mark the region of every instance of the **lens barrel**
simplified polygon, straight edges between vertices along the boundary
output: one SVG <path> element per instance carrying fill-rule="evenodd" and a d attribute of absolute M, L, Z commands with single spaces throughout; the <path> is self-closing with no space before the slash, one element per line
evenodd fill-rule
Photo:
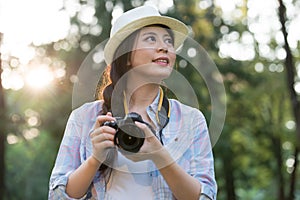
<path fill-rule="evenodd" d="M 123 150 L 135 153 L 139 151 L 144 142 L 145 135 L 143 131 L 133 123 L 130 123 L 126 124 L 120 125 L 117 132 L 115 136 L 115 144 Z"/>

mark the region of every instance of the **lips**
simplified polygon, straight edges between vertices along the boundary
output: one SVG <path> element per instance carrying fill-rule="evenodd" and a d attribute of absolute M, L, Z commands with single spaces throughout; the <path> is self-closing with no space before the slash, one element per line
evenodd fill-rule
<path fill-rule="evenodd" d="M 169 64 L 169 59 L 166 57 L 160 57 L 155 59 L 152 61 L 158 64 L 167 65 Z"/>

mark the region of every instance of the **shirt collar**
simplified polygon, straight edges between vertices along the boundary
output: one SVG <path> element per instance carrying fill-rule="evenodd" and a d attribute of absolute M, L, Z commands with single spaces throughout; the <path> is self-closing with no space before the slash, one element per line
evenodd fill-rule
<path fill-rule="evenodd" d="M 159 89 L 157 95 L 154 100 L 148 107 L 149 108 L 155 113 L 157 112 L 159 102 L 160 96 L 160 91 Z"/>

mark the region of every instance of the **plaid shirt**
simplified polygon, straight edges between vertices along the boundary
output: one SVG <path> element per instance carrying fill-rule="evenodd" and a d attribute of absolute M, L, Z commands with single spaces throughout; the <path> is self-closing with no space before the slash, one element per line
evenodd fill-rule
<path fill-rule="evenodd" d="M 212 150 L 208 131 L 206 121 L 202 113 L 197 109 L 185 105 L 176 100 L 170 99 L 171 111 L 170 120 L 168 124 L 163 130 L 162 138 L 164 145 L 177 163 L 189 174 L 198 180 L 202 186 L 200 199 L 209 199 L 216 200 L 217 186 L 214 175 L 214 163 Z M 96 102 L 87 103 L 72 112 L 67 123 L 65 131 L 50 179 L 49 188 L 49 194 L 48 199 L 56 200 L 59 199 L 72 199 L 65 192 L 65 187 L 67 183 L 69 175 L 79 167 L 92 153 L 92 144 L 89 135 L 92 130 L 97 115 L 102 107 L 102 101 L 94 101 Z M 152 188 L 155 200 L 160 200 L 175 199 L 171 191 L 159 171 L 154 164 L 150 166 L 149 173 L 153 178 Z M 99 172 L 94 176 L 93 185 L 97 194 L 97 198 L 101 200 L 105 199 L 109 199 L 105 193 L 105 182 Z M 151 105 L 147 108 L 147 112 L 152 121 L 156 123 L 156 113 L 158 102 L 158 96 Z"/>

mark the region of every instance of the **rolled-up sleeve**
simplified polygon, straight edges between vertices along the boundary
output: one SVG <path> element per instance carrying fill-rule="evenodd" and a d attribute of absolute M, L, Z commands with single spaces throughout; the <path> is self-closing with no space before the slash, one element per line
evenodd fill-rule
<path fill-rule="evenodd" d="M 81 162 L 80 155 L 80 145 L 81 141 L 80 134 L 82 126 L 79 120 L 76 120 L 76 115 L 72 112 L 68 120 L 64 134 L 57 156 L 54 167 L 51 174 L 49 184 L 49 190 L 48 199 L 72 199 L 66 194 L 65 190 L 68 180 L 68 178 L 73 171 L 78 168 Z"/>
<path fill-rule="evenodd" d="M 192 131 L 194 135 L 192 144 L 191 148 L 192 154 L 190 162 L 191 168 L 189 173 L 194 177 L 200 181 L 201 185 L 201 195 L 200 199 L 208 199 L 203 197 L 209 197 L 209 199 L 214 200 L 216 199 L 217 191 L 217 184 L 215 179 L 214 166 L 214 162 L 213 153 L 212 149 L 208 130 L 205 118 L 201 112 L 197 112 L 194 118 L 192 125 Z"/>

